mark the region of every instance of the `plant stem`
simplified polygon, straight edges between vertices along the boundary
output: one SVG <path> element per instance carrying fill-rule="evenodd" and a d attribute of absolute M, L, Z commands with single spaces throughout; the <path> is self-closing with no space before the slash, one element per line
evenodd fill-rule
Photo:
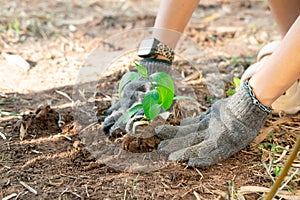
<path fill-rule="evenodd" d="M 155 85 L 154 84 L 149 76 L 148 75 L 146 79 L 150 82 L 152 89 L 155 89 Z"/>
<path fill-rule="evenodd" d="M 265 200 L 270 200 L 275 196 L 280 185 L 286 175 L 287 175 L 288 171 L 297 155 L 298 152 L 300 148 L 300 136 L 298 136 L 296 143 L 292 152 L 289 157 L 287 162 L 284 168 L 280 174 L 278 178 L 272 187 L 272 188 Z"/>

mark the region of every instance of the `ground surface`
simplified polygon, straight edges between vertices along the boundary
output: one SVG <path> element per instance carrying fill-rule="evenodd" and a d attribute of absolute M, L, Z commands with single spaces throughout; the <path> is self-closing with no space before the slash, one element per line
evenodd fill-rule
<path fill-rule="evenodd" d="M 76 0 L 42 2 L 37 0 L 19 1 L 1 1 L 0 22 L 0 45 L 1 49 L 0 66 L 0 130 L 1 134 L 0 141 L 1 156 L 0 161 L 0 198 L 13 199 L 260 199 L 270 187 L 284 165 L 300 131 L 300 116 L 272 115 L 254 142 L 248 147 L 225 161 L 214 166 L 203 169 L 187 168 L 185 164 L 171 163 L 157 170 L 147 173 L 135 173 L 125 172 L 101 159 L 90 150 L 95 146 L 86 147 L 83 134 L 96 133 L 90 128 L 101 125 L 95 124 L 84 129 L 78 122 L 78 113 L 82 114 L 79 121 L 90 125 L 90 117 L 80 110 L 74 113 L 70 99 L 74 90 L 76 79 L 83 63 L 91 52 L 107 38 L 133 28 L 152 26 L 158 5 L 158 1 L 102 1 L 92 0 L 86 1 Z M 211 60 L 216 66 L 226 84 L 225 90 L 233 86 L 229 83 L 233 76 L 240 76 L 246 67 L 254 62 L 257 51 L 266 43 L 280 38 L 265 1 L 204 1 L 197 9 L 185 33 L 190 39 L 204 48 Z M 175 67 L 180 73 L 183 68 L 188 85 L 194 89 L 202 112 L 210 106 L 212 99 L 204 88 L 196 72 L 205 72 L 203 68 L 193 68 L 179 56 Z M 127 67 L 120 71 L 115 70 L 107 76 L 100 77 L 96 84 L 102 98 L 97 104 L 97 113 L 105 111 L 110 104 L 110 98 L 116 94 L 115 86 Z M 280 192 L 278 198 L 287 199 L 300 199 L 300 178 L 299 171 L 300 165 L 299 154 L 286 180 L 287 184 Z M 204 59 L 194 51 L 196 63 Z M 96 142 L 95 148 L 100 150 L 103 146 Z M 127 60 L 120 62 L 122 66 L 127 65 Z M 80 95 L 84 97 L 87 91 L 81 91 Z M 181 47 L 189 50 L 189 45 Z M 132 162 L 127 159 L 123 164 Z M 25 116 L 13 116 L 18 113 Z"/>

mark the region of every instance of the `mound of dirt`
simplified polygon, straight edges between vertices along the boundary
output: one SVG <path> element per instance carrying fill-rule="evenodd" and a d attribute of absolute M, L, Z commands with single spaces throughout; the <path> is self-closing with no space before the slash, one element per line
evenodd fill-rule
<path fill-rule="evenodd" d="M 59 113 L 51 108 L 49 105 L 43 105 L 38 108 L 35 112 L 31 112 L 22 116 L 22 119 L 17 122 L 16 129 L 20 131 L 20 139 L 23 140 L 27 138 L 36 138 L 43 137 L 60 132 L 60 125 L 61 121 Z"/>
<path fill-rule="evenodd" d="M 20 120 L 16 123 L 14 130 L 19 133 L 20 133 L 20 140 L 38 138 L 50 136 L 58 133 L 63 132 L 62 131 L 67 123 L 73 120 L 71 115 L 67 114 L 60 114 L 57 110 L 53 109 L 48 105 L 43 105 L 39 107 L 33 112 L 27 113 L 29 114 L 24 114 Z"/>

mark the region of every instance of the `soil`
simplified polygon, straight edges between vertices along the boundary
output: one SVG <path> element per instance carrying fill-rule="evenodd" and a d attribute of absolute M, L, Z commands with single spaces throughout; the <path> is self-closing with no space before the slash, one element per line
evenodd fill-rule
<path fill-rule="evenodd" d="M 290 116 L 283 113 L 271 115 L 253 143 L 243 150 L 223 162 L 207 168 L 188 168 L 185 163 L 168 163 L 165 157 L 154 151 L 161 140 L 149 134 L 156 125 L 163 123 L 177 124 L 182 118 L 193 117 L 206 110 L 216 99 L 225 97 L 227 89 L 234 89 L 231 81 L 233 77 L 240 77 L 246 68 L 254 62 L 257 52 L 263 45 L 280 37 L 265 1 L 253 0 L 242 1 L 226 0 L 202 0 L 185 31 L 185 35 L 190 41 L 183 42 L 178 51 L 185 52 L 177 56 L 173 68 L 184 78 L 186 85 L 177 84 L 179 93 L 194 95 L 198 103 L 184 102 L 176 104 L 171 122 L 160 121 L 148 127 L 139 126 L 140 136 L 129 134 L 114 139 L 110 138 L 101 131 L 102 118 L 95 117 L 104 114 L 116 98 L 118 81 L 126 71 L 133 69 L 132 60 L 137 58 L 130 53 L 115 60 L 112 67 L 101 76 L 89 82 L 80 79 L 87 59 L 101 48 L 121 50 L 123 44 L 116 43 L 107 43 L 110 37 L 137 28 L 153 26 L 159 1 L 104 1 L 90 0 L 86 1 L 74 0 L 41 2 L 36 0 L 28 1 L 15 0 L 1 2 L 0 44 L 1 48 L 0 66 L 1 70 L 0 101 L 0 148 L 1 152 L 0 165 L 0 198 L 13 199 L 210 199 L 262 199 L 285 164 L 300 131 L 300 113 Z M 277 197 L 283 199 L 300 199 L 299 153 L 286 179 L 287 183 Z M 207 85 L 210 75 L 215 73 L 214 68 L 218 71 L 222 80 L 225 84 L 222 97 L 212 95 Z M 193 44 L 198 44 L 204 51 L 195 51 Z M 213 65 L 217 68 L 203 67 Z M 186 50 L 190 50 L 191 58 Z M 200 78 L 202 74 L 204 81 Z"/>

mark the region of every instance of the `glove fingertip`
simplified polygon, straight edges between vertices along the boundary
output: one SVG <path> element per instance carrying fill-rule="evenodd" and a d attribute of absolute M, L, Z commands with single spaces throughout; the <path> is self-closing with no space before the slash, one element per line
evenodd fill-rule
<path fill-rule="evenodd" d="M 198 167 L 202 168 L 210 166 L 216 163 L 216 162 L 213 161 L 209 158 L 190 158 L 188 161 L 188 166 L 191 167 Z"/>
<path fill-rule="evenodd" d="M 104 133 L 108 134 L 111 127 L 114 125 L 115 121 L 113 117 L 109 116 L 110 117 L 105 118 L 104 122 L 102 124 L 102 129 L 104 132 Z"/>
<path fill-rule="evenodd" d="M 163 126 L 159 126 L 154 129 L 154 134 L 160 138 L 164 140 L 167 139 L 175 138 L 174 137 L 178 129 L 177 127 L 169 125 L 161 125 Z"/>
<path fill-rule="evenodd" d="M 186 149 L 181 149 L 179 150 L 178 150 L 174 152 L 170 153 L 169 158 L 168 156 L 168 160 L 177 162 L 181 162 L 188 161 L 189 158 L 186 155 Z"/>
<path fill-rule="evenodd" d="M 115 111 L 119 110 L 121 106 L 120 102 L 118 100 L 118 102 L 112 105 L 111 106 L 111 107 L 106 110 L 104 114 L 106 116 L 110 115 Z"/>

